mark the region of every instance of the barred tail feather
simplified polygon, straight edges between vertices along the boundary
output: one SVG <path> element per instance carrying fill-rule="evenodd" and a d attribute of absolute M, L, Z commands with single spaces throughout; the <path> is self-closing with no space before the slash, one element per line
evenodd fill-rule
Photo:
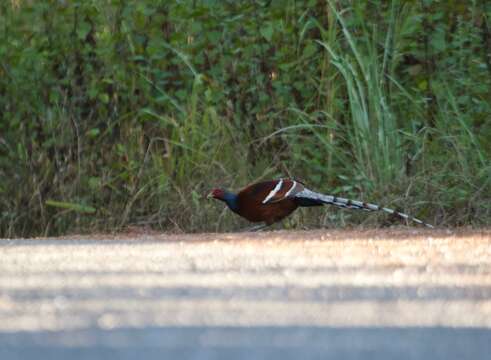
<path fill-rule="evenodd" d="M 433 228 L 433 225 L 426 223 L 421 220 L 408 215 L 404 213 L 399 212 L 389 208 L 379 206 L 379 205 L 363 202 L 330 195 L 326 195 L 314 192 L 307 189 L 305 189 L 295 195 L 295 197 L 302 199 L 308 199 L 326 204 L 333 205 L 342 208 L 362 210 L 369 211 L 383 211 L 392 215 L 395 215 L 407 220 L 410 220 L 430 228 Z"/>

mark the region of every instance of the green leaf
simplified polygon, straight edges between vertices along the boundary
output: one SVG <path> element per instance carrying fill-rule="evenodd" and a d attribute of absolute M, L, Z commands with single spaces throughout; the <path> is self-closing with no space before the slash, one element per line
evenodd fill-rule
<path fill-rule="evenodd" d="M 272 24 L 270 23 L 268 23 L 260 29 L 260 33 L 269 43 L 272 39 L 274 29 Z"/>
<path fill-rule="evenodd" d="M 311 43 L 310 43 L 304 48 L 303 52 L 303 56 L 308 58 L 309 57 L 316 53 L 317 49 L 317 47 L 315 44 Z"/>
<path fill-rule="evenodd" d="M 88 22 L 82 21 L 79 25 L 77 29 L 77 36 L 78 36 L 80 40 L 84 40 L 87 36 L 91 29 L 91 25 Z"/>
<path fill-rule="evenodd" d="M 101 179 L 98 177 L 90 177 L 88 181 L 89 188 L 92 190 L 96 190 L 100 188 L 101 184 Z"/>
<path fill-rule="evenodd" d="M 444 29 L 436 29 L 438 30 L 434 32 L 430 42 L 432 47 L 436 52 L 440 52 L 445 50 L 447 46 L 446 42 Z"/>
<path fill-rule="evenodd" d="M 48 206 L 56 207 L 74 211 L 76 212 L 85 213 L 95 213 L 96 209 L 90 206 L 79 204 L 64 202 L 57 201 L 53 200 L 48 200 L 44 203 Z"/>
<path fill-rule="evenodd" d="M 98 128 L 94 128 L 89 130 L 86 132 L 86 134 L 88 137 L 93 138 L 99 135 L 100 131 Z"/>
<path fill-rule="evenodd" d="M 109 95 L 106 93 L 101 93 L 103 94 L 99 94 L 99 97 L 100 101 L 106 104 L 109 103 Z"/>

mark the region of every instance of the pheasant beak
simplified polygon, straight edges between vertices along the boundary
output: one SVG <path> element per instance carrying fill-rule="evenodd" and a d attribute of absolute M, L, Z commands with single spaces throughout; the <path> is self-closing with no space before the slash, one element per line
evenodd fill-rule
<path fill-rule="evenodd" d="M 206 196 L 206 199 L 210 200 L 208 199 L 213 199 L 213 192 L 211 192 Z"/>

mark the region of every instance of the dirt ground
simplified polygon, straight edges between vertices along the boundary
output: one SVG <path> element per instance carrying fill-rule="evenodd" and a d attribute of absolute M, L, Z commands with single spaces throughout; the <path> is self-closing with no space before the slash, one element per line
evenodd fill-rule
<path fill-rule="evenodd" d="M 162 234 L 134 230 L 118 235 L 70 236 L 65 238 L 0 240 L 0 359 L 89 359 L 116 358 L 261 359 L 355 359 L 361 357 L 383 359 L 488 359 L 491 348 L 491 230 L 433 230 L 417 228 L 398 228 L 387 230 L 331 230 L 212 234 Z"/>

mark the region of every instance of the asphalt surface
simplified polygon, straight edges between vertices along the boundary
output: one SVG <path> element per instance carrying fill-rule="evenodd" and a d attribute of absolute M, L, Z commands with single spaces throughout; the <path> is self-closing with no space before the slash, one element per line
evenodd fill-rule
<path fill-rule="evenodd" d="M 135 234 L 47 239 L 24 239 L 0 240 L 0 359 L 297 359 L 491 359 L 491 230 L 456 231 L 407 228 L 395 230 L 280 232 L 182 235 Z"/>

